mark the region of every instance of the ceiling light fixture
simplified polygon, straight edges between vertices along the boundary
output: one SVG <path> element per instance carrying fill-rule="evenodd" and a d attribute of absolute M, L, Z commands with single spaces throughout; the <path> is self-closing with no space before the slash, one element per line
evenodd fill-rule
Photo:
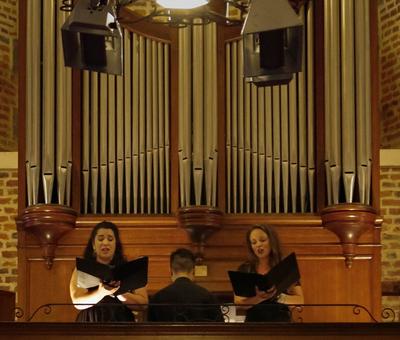
<path fill-rule="evenodd" d="M 145 20 L 152 23 L 165 24 L 178 28 L 195 25 L 205 25 L 214 22 L 227 26 L 240 25 L 243 23 L 250 0 L 148 0 L 147 3 L 152 5 L 152 11 L 143 17 L 143 2 L 133 0 L 127 7 L 133 14 L 137 11 L 141 17 L 138 21 Z"/>
<path fill-rule="evenodd" d="M 210 1 L 206 0 L 156 0 L 157 4 L 165 8 L 172 9 L 191 9 L 199 7 L 206 5 Z"/>
<path fill-rule="evenodd" d="M 212 22 L 227 26 L 242 25 L 247 13 L 248 8 L 251 0 L 86 0 L 91 4 L 87 7 L 94 11 L 105 6 L 110 6 L 114 7 L 119 22 L 133 24 L 142 21 L 159 24 L 165 24 L 170 26 L 179 28 L 194 25 L 205 25 Z M 64 11 L 71 11 L 80 0 L 62 0 L 62 6 L 59 8 Z M 132 19 L 132 15 L 128 20 L 124 20 L 124 16 L 119 14 L 124 6 L 136 19 Z"/>

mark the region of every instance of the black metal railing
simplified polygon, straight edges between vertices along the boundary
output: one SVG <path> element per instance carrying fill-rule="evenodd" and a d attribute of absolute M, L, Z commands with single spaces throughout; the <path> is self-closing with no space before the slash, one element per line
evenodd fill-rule
<path fill-rule="evenodd" d="M 339 307 L 342 314 L 346 313 L 349 322 L 367 321 L 376 323 L 381 322 L 393 322 L 397 321 L 395 316 L 400 314 L 391 308 L 383 308 L 381 315 L 381 320 L 377 320 L 371 312 L 365 307 L 357 304 L 312 304 L 290 305 L 271 304 L 247 305 L 237 305 L 228 303 L 215 305 L 209 304 L 160 304 L 138 305 L 129 304 L 101 303 L 88 308 L 98 308 L 115 309 L 117 314 L 119 309 L 127 307 L 137 313 L 136 322 L 166 322 L 171 323 L 194 322 L 223 322 L 227 323 L 248 321 L 271 322 L 291 322 L 298 323 L 307 322 L 307 311 L 311 311 L 312 315 L 328 315 L 330 310 L 337 310 Z M 72 307 L 87 306 L 90 304 L 53 303 L 49 303 L 37 307 L 30 315 L 25 318 L 26 322 L 45 321 L 42 316 L 53 316 L 51 319 L 57 318 L 58 312 L 56 311 L 62 307 Z M 255 307 L 257 308 L 257 315 L 261 315 L 260 319 L 256 320 L 246 320 L 246 314 Z M 15 317 L 17 321 L 23 318 L 27 315 L 22 308 L 18 307 L 15 310 Z M 287 319 L 273 318 L 278 313 L 283 313 L 287 313 Z M 264 320 L 263 315 L 269 315 Z M 323 322 L 330 322 L 328 318 Z"/>

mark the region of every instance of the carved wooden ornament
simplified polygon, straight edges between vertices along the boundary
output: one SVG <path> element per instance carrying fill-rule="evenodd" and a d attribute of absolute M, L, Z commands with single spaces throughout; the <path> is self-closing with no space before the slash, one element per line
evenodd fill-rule
<path fill-rule="evenodd" d="M 187 207 L 178 208 L 177 216 L 179 225 L 187 231 L 193 244 L 197 247 L 196 260 L 197 262 L 201 262 L 204 258 L 204 247 L 208 238 L 221 228 L 223 215 L 222 211 L 208 206 L 191 206 Z"/>
<path fill-rule="evenodd" d="M 346 267 L 351 268 L 353 260 L 355 256 L 356 248 L 360 236 L 368 230 L 370 230 L 374 228 L 376 224 L 377 214 L 375 209 L 370 206 L 352 203 L 348 203 L 344 204 L 339 204 L 330 206 L 322 210 L 321 215 L 323 226 L 327 229 L 334 233 L 339 237 L 342 247 L 343 253 L 345 260 Z"/>
<path fill-rule="evenodd" d="M 49 270 L 51 269 L 58 240 L 66 233 L 74 229 L 77 216 L 77 212 L 69 207 L 53 204 L 38 204 L 25 209 L 23 213 L 19 218 L 18 229 L 34 234 L 40 243 L 43 250 L 43 257 Z"/>

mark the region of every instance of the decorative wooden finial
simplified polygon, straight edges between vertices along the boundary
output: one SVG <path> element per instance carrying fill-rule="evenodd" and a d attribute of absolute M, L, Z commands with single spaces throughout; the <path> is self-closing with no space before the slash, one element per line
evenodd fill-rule
<path fill-rule="evenodd" d="M 351 268 L 356 253 L 356 249 L 360 236 L 368 230 L 374 229 L 377 223 L 377 214 L 375 209 L 369 206 L 353 203 L 346 203 L 329 206 L 321 211 L 322 225 L 327 229 L 334 233 L 339 237 L 342 247 L 343 254 L 345 258 L 345 264 L 347 268 Z"/>
<path fill-rule="evenodd" d="M 18 217 L 17 225 L 19 230 L 29 232 L 36 236 L 40 243 L 43 251 L 43 255 L 47 268 L 51 270 L 58 240 L 66 233 L 73 229 L 74 229 L 77 216 L 77 212 L 69 207 L 53 204 L 38 204 L 25 209 L 21 216 Z"/>
<path fill-rule="evenodd" d="M 220 230 L 222 224 L 223 212 L 215 208 L 207 206 L 190 206 L 188 207 L 183 207 L 178 209 L 177 216 L 179 225 L 187 231 L 193 244 L 194 244 L 197 249 L 196 256 L 196 262 L 201 263 L 204 258 L 204 247 L 208 238 L 214 233 Z"/>

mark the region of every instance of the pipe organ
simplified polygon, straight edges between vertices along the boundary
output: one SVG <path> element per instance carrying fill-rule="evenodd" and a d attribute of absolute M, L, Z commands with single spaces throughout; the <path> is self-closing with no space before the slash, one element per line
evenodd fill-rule
<path fill-rule="evenodd" d="M 197 278 L 209 290 L 225 293 L 232 291 L 225 272 L 236 269 L 246 256 L 245 234 L 250 224 L 263 223 L 275 225 L 285 251 L 297 253 L 306 303 L 356 303 L 368 307 L 377 320 L 380 315 L 380 264 L 379 169 L 378 107 L 376 22 L 377 0 L 307 0 L 299 13 L 303 20 L 303 68 L 288 84 L 260 88 L 243 80 L 243 42 L 238 28 L 197 21 L 195 25 L 179 28 L 139 22 L 129 24 L 128 10 L 122 11 L 123 43 L 123 76 L 64 68 L 60 29 L 68 14 L 59 10 L 64 1 L 21 0 L 20 28 L 22 45 L 21 64 L 20 120 L 26 125 L 20 141 L 18 243 L 20 301 L 27 313 L 48 302 L 37 291 L 49 291 L 53 301 L 70 302 L 66 277 L 73 270 L 75 257 L 81 255 L 91 230 L 96 223 L 108 218 L 119 226 L 128 258 L 149 255 L 149 292 L 154 292 L 169 283 L 168 261 L 170 252 L 178 247 L 199 248 L 209 276 Z M 338 307 L 324 316 L 315 308 L 304 317 L 305 321 L 326 321 L 329 315 L 335 321 L 353 320 Z M 60 319 L 73 318 L 73 313 L 67 312 Z"/>
<path fill-rule="evenodd" d="M 217 49 L 217 27 L 215 23 L 203 25 L 199 21 L 194 26 L 178 29 L 179 58 L 178 87 L 178 107 L 171 107 L 170 92 L 170 55 L 170 44 L 125 29 L 123 35 L 124 75 L 118 76 L 82 71 L 81 112 L 82 135 L 81 142 L 81 209 L 83 214 L 157 214 L 170 212 L 171 165 L 179 169 L 179 206 L 202 205 L 217 207 L 218 172 L 224 173 L 226 213 L 297 213 L 314 212 L 316 204 L 315 156 L 316 148 L 315 128 L 314 87 L 314 2 L 308 2 L 301 12 L 304 23 L 303 71 L 298 73 L 289 84 L 266 87 L 258 87 L 243 80 L 243 43 L 240 38 L 225 42 L 226 87 L 218 90 Z M 371 130 L 369 58 L 368 1 L 324 0 L 325 130 L 326 204 L 360 202 L 369 205 L 371 186 Z M 71 152 L 71 70 L 63 66 L 60 28 L 67 15 L 59 9 L 60 3 L 35 0 L 28 3 L 29 36 L 27 50 L 26 174 L 28 206 L 39 203 L 54 203 L 69 205 L 71 201 L 71 170 L 74 165 Z M 178 110 L 177 132 L 178 136 L 178 150 L 170 150 L 170 110 Z M 217 105 L 221 91 L 225 91 L 225 112 L 218 112 Z M 218 169 L 218 158 L 224 148 L 225 169 Z M 225 115 L 226 127 L 218 126 L 218 115 Z M 177 164 L 171 164 L 170 152 L 178 152 Z M 218 145 L 218 134 L 226 134 L 225 145 Z M 43 43 L 34 42 L 39 35 Z"/>
<path fill-rule="evenodd" d="M 82 178 L 82 214 L 123 214 L 138 213 L 157 214 L 170 212 L 170 154 L 169 127 L 170 123 L 169 86 L 169 44 L 124 30 L 124 76 L 109 75 L 86 71 L 82 72 L 82 106 L 81 111 L 82 137 L 81 141 L 82 165 L 80 171 Z M 71 69 L 64 67 L 60 29 L 68 14 L 59 10 L 62 2 L 35 1 L 28 1 L 28 23 L 31 27 L 27 50 L 27 69 L 26 158 L 27 206 L 40 203 L 70 205 L 72 159 L 71 150 L 72 143 L 71 136 Z M 37 44 L 38 35 L 43 43 Z"/>
<path fill-rule="evenodd" d="M 371 144 L 371 109 L 370 100 L 371 96 L 370 61 L 370 51 L 369 42 L 370 38 L 369 25 L 370 10 L 368 1 L 352 1 L 324 0 L 325 25 L 324 23 L 325 52 L 325 160 L 327 184 L 327 204 L 337 204 L 341 202 L 359 202 L 370 205 L 371 177 Z"/>
<path fill-rule="evenodd" d="M 83 213 L 117 214 L 144 213 L 150 214 L 169 213 L 169 171 L 170 167 L 169 116 L 169 69 L 169 45 L 125 30 L 124 35 L 124 76 L 118 76 L 101 74 L 87 71 L 83 71 L 83 115 L 82 173 L 83 183 Z"/>
<path fill-rule="evenodd" d="M 303 59 L 303 71 L 296 75 L 288 85 L 277 85 L 269 87 L 258 87 L 243 80 L 243 40 L 235 40 L 226 44 L 226 70 L 227 78 L 226 91 L 227 95 L 226 108 L 226 143 L 227 213 L 302 213 L 314 211 L 315 165 L 313 86 L 313 7 L 309 6 L 302 14 L 305 22 L 305 34 L 304 39 L 307 43 Z"/>
<path fill-rule="evenodd" d="M 212 23 L 204 26 L 201 25 L 179 29 L 179 44 L 180 48 L 179 61 L 179 137 L 178 147 L 180 178 L 180 206 L 197 205 L 217 206 L 217 168 L 218 154 L 217 135 L 218 131 L 217 92 L 217 59 L 216 24 Z"/>
<path fill-rule="evenodd" d="M 72 164 L 71 139 L 71 70 L 63 67 L 63 59 L 60 28 L 68 15 L 58 10 L 61 2 L 46 2 L 34 0 L 27 3 L 27 10 L 29 14 L 27 18 L 30 29 L 27 37 L 26 58 L 26 114 L 25 169 L 27 186 L 26 190 L 27 206 L 39 203 L 55 203 L 68 205 L 70 201 L 71 170 Z"/>

